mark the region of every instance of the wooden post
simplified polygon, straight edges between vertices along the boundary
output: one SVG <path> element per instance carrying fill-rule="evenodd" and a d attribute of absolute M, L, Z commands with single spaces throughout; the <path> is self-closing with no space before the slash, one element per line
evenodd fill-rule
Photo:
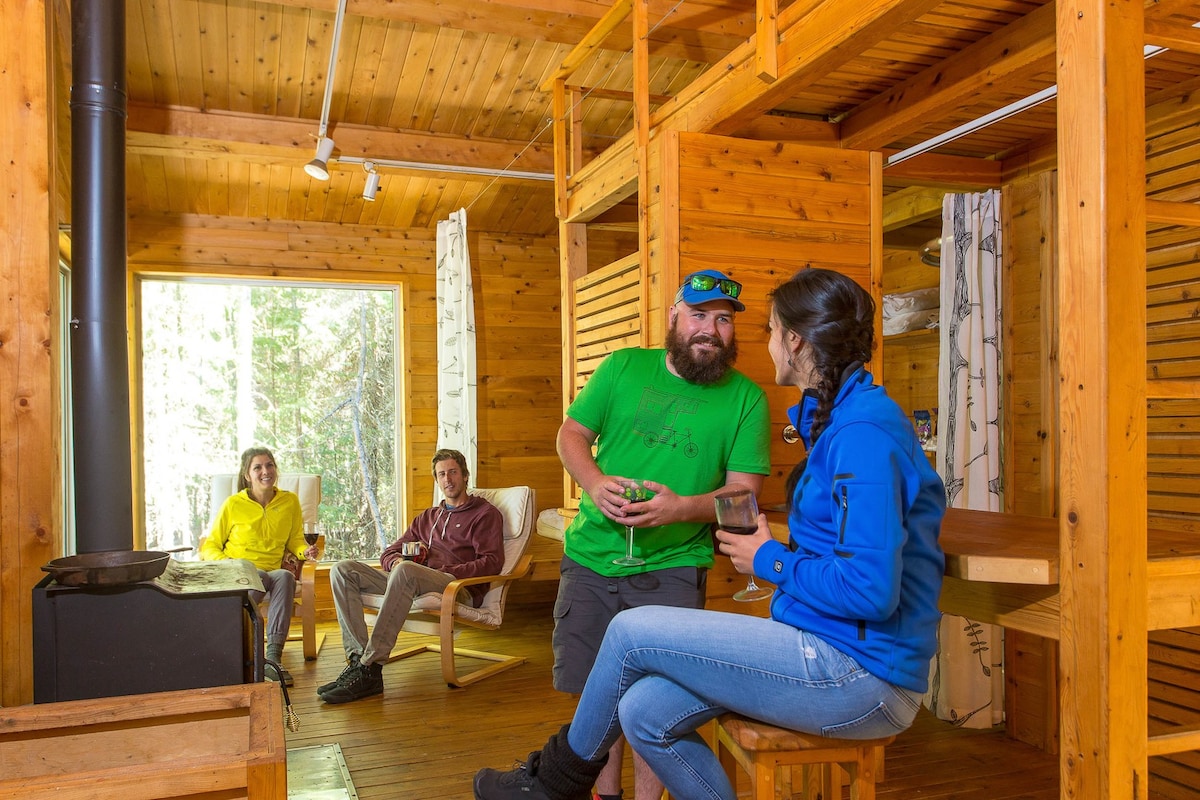
<path fill-rule="evenodd" d="M 1130 800 L 1147 797 L 1147 567 L 1145 205 L 1143 31 L 1142 0 L 1063 0 L 1057 7 L 1058 153 L 1071 155 L 1060 160 L 1058 177 L 1060 376 L 1061 395 L 1060 574 L 1061 711 L 1060 798 L 1096 800 Z"/>
<path fill-rule="evenodd" d="M 640 261 L 641 305 L 642 312 L 641 329 L 641 346 L 650 346 L 648 313 L 651 306 L 649 281 L 650 271 L 650 232 L 647 217 L 650 190 L 649 181 L 649 131 L 650 127 L 649 98 L 648 27 L 648 0 L 634 0 L 632 11 L 633 46 L 634 119 L 638 173 L 637 210 Z M 666 291 L 661 285 L 659 291 Z"/>
<path fill-rule="evenodd" d="M 562 348 L 562 378 L 563 418 L 574 398 L 576 348 L 575 325 L 575 283 L 577 279 L 587 274 L 587 238 L 586 225 L 582 223 L 568 223 L 560 220 L 559 227 L 560 255 L 560 296 Z M 575 501 L 578 491 L 572 475 L 563 469 L 563 504 L 567 507 L 578 507 Z"/>
<path fill-rule="evenodd" d="M 5 77 L 0 83 L 0 139 L 15 157 L 4 172 L 0 217 L 4 220 L 4 235 L 0 240 L 0 283 L 4 300 L 0 306 L 0 442 L 0 573 L 0 706 L 13 706 L 32 702 L 32 587 L 43 575 L 39 566 L 61 554 L 62 524 L 60 509 L 60 400 L 57 376 L 60 359 L 57 240 L 58 214 L 54 151 L 56 147 L 54 92 L 50 82 L 53 43 L 63 40 L 48 28 L 52 23 L 44 0 L 0 0 L 0 16 L 10 28 L 23 34 L 6 36 L 0 50 Z"/>

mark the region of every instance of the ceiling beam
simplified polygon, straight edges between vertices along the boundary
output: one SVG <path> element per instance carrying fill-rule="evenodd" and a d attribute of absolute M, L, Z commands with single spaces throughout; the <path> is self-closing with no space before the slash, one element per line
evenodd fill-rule
<path fill-rule="evenodd" d="M 955 109 L 971 102 L 990 89 L 1009 83 L 1017 83 L 1033 75 L 1044 72 L 1053 75 L 1055 44 L 1055 3 L 1049 3 L 1018 19 L 1013 23 L 862 104 L 841 120 L 843 146 L 858 149 L 878 149 L 925 128 L 931 120 L 942 116 L 947 109 Z"/>
<path fill-rule="evenodd" d="M 862 0 L 855 3 L 795 3 L 780 13 L 778 21 L 780 40 L 777 50 L 778 78 L 772 83 L 763 82 L 757 75 L 755 39 L 751 39 L 714 65 L 655 113 L 653 126 L 726 135 L 731 134 L 794 95 L 800 89 L 813 83 L 890 36 L 899 28 L 939 4 L 940 0 Z"/>
<path fill-rule="evenodd" d="M 151 106 L 130 102 L 127 126 L 127 148 L 131 153 L 212 159 L 219 158 L 269 164 L 292 163 L 299 169 L 314 155 L 316 126 L 312 120 Z M 551 146 L 514 141 L 488 140 L 389 130 L 344 124 L 330 126 L 329 134 L 337 144 L 334 157 L 345 156 L 528 172 L 553 172 Z"/>
<path fill-rule="evenodd" d="M 942 216 L 944 190 L 927 188 L 910 188 L 900 190 L 883 197 L 883 232 L 887 232 L 902 228 L 917 222 Z"/>
<path fill-rule="evenodd" d="M 364 17 L 508 36 L 573 45 L 579 42 L 612 5 L 610 0 L 419 0 L 348 0 L 347 13 Z M 713 63 L 754 34 L 753 3 L 743 9 L 731 10 L 728 5 L 670 0 L 652 0 L 649 5 L 651 30 L 648 41 L 650 54 Z M 632 52 L 632 29 L 628 25 L 614 32 L 605 42 L 604 48 L 625 52 Z M 280 5 L 334 12 L 337 0 L 276 0 Z"/>

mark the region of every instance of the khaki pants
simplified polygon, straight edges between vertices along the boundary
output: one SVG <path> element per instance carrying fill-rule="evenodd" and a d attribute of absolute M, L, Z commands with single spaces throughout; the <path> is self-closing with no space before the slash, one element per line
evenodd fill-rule
<path fill-rule="evenodd" d="M 331 588 L 346 655 L 358 652 L 364 665 L 384 660 L 392 649 L 409 613 L 414 598 L 428 592 L 442 592 L 455 576 L 408 561 L 398 561 L 390 574 L 357 561 L 347 560 L 336 563 L 330 572 Z M 363 594 L 383 595 L 384 599 L 372 631 L 368 634 L 362 599 Z M 458 595 L 458 602 L 470 603 L 470 595 L 464 588 Z"/>

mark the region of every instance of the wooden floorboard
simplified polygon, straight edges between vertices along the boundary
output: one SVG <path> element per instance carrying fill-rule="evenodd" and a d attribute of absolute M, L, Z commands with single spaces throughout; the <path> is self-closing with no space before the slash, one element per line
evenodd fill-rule
<path fill-rule="evenodd" d="M 424 654 L 384 667 L 385 695 L 335 707 L 323 704 L 315 695 L 315 686 L 333 679 L 343 667 L 340 632 L 334 623 L 321 623 L 329 636 L 316 662 L 304 662 L 298 645 L 289 645 L 283 660 L 296 679 L 290 696 L 302 727 L 287 734 L 289 748 L 338 742 L 361 800 L 408 798 L 412 800 L 471 800 L 471 777 L 481 766 L 506 767 L 536 748 L 572 716 L 575 699 L 552 690 L 550 640 L 555 582 L 523 582 L 514 589 L 502 630 L 494 632 L 471 631 L 462 635 L 465 646 L 527 656 L 529 662 L 464 689 L 451 689 L 442 682 L 437 654 Z M 1058 800 L 1058 759 L 1007 738 L 1001 730 L 978 731 L 957 729 L 923 711 L 913 728 L 901 735 L 886 752 L 885 781 L 878 787 L 878 800 Z M 631 797 L 632 778 L 626 763 L 626 797 Z M 749 797 L 745 785 L 740 796 Z"/>

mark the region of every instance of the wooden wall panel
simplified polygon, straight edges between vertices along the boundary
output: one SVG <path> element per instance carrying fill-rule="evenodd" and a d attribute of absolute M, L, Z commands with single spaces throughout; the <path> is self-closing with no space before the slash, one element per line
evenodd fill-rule
<path fill-rule="evenodd" d="M 678 269 L 663 268 L 662 275 L 683 276 L 699 269 L 718 268 L 744 284 L 742 298 L 748 309 L 737 317 L 738 369 L 767 390 L 771 410 L 772 466 L 762 493 L 765 505 L 784 501 L 784 480 L 803 450 L 783 443 L 778 434 L 787 423 L 786 409 L 798 401 L 794 391 L 774 387 L 774 368 L 765 346 L 769 291 L 804 266 L 820 266 L 847 273 L 880 299 L 880 257 L 872 245 L 873 197 L 877 206 L 882 190 L 871 182 L 878 179 L 877 156 L 864 152 L 789 143 L 753 141 L 705 134 L 678 133 L 664 139 L 665 153 L 662 164 L 677 164 L 678 206 L 662 214 L 664 242 L 678 241 Z M 674 279 L 658 293 L 668 303 Z"/>
<path fill-rule="evenodd" d="M 0 661 L 0 706 L 23 704 L 32 701 L 32 587 L 44 576 L 39 567 L 62 553 L 60 504 L 60 407 L 58 371 L 60 360 L 57 222 L 61 220 L 59 169 L 64 165 L 61 142 L 68 132 L 56 134 L 55 121 L 66 99 L 57 97 L 51 79 L 63 75 L 53 64 L 64 56 L 54 50 L 63 40 L 66 17 L 54 18 L 60 4 L 49 2 L 0 0 L 0 15 L 12 29 L 26 34 L 10 36 L 0 48 L 5 78 L 0 83 L 0 99 L 6 110 L 0 117 L 0 140 L 23 155 L 20 167 L 6 170 L 0 209 L 5 234 L 0 242 L 0 379 Z"/>
<path fill-rule="evenodd" d="M 426 505 L 434 489 L 427 462 L 436 445 L 435 231 L 427 229 L 395 230 L 335 224 L 252 221 L 195 216 L 132 218 L 129 227 L 130 272 L 166 275 L 216 275 L 399 285 L 404 288 L 407 353 L 404 396 L 397 405 L 407 408 L 406 455 L 408 466 L 407 504 L 409 518 Z M 478 357 L 479 463 L 471 484 L 485 487 L 529 482 L 536 490 L 540 508 L 562 505 L 561 467 L 555 451 L 555 436 L 562 417 L 559 266 L 556 238 L 467 231 L 475 284 Z"/>

